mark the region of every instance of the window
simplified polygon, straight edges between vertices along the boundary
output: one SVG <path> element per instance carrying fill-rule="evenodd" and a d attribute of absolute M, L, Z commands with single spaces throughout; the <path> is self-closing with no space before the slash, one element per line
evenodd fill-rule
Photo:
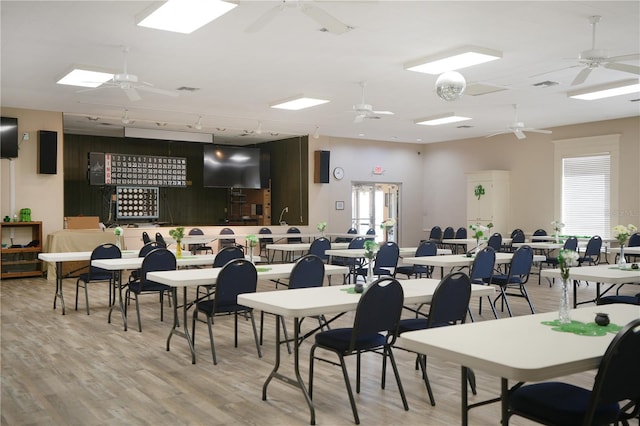
<path fill-rule="evenodd" d="M 604 238 L 610 237 L 612 221 L 618 222 L 612 215 L 618 210 L 618 179 L 619 135 L 608 135 L 555 141 L 555 205 L 554 218 L 565 223 L 564 234 L 583 236 L 599 235 Z"/>

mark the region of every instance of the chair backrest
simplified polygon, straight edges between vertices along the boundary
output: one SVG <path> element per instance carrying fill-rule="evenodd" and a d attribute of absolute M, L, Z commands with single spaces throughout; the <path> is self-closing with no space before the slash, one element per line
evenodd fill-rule
<path fill-rule="evenodd" d="M 587 256 L 599 256 L 602 245 L 602 241 L 601 237 L 596 235 L 590 238 L 587 244 L 584 255 Z"/>
<path fill-rule="evenodd" d="M 236 259 L 244 259 L 244 252 L 240 247 L 233 245 L 234 246 L 229 246 L 222 249 L 216 254 L 213 265 L 214 268 L 221 267 L 225 266 L 229 261 Z"/>
<path fill-rule="evenodd" d="M 514 233 L 516 234 L 512 234 L 512 244 L 515 243 L 524 243 L 525 241 L 525 236 L 524 232 L 520 230 L 521 231 Z"/>
<path fill-rule="evenodd" d="M 570 236 L 572 237 L 567 238 L 564 243 L 563 248 L 565 250 L 577 251 L 578 243 L 578 238 L 574 236 Z"/>
<path fill-rule="evenodd" d="M 451 239 L 455 238 L 455 231 L 453 227 L 446 227 L 443 232 L 442 237 L 442 239 Z"/>
<path fill-rule="evenodd" d="M 114 244 L 110 243 L 106 243 L 98 246 L 94 248 L 91 254 L 91 260 L 100 259 L 104 259 L 121 258 L 121 249 Z M 103 273 L 106 272 L 111 272 L 104 269 L 92 266 L 90 266 L 89 273 L 89 278 L 93 274 Z"/>
<path fill-rule="evenodd" d="M 532 266 L 533 260 L 533 249 L 527 245 L 523 245 L 518 248 L 514 253 L 510 263 L 509 273 L 509 277 L 520 277 L 523 283 L 527 280 Z"/>
<path fill-rule="evenodd" d="M 547 236 L 547 234 L 546 230 L 542 229 L 536 229 L 538 230 L 534 231 L 533 236 Z"/>
<path fill-rule="evenodd" d="M 192 228 L 188 233 L 188 235 L 204 235 L 204 232 L 199 228 Z"/>
<path fill-rule="evenodd" d="M 147 280 L 147 272 L 176 270 L 177 266 L 176 256 L 170 251 L 163 247 L 151 251 L 144 257 L 141 268 L 140 278 L 141 290 L 144 291 L 145 284 L 153 281 Z"/>
<path fill-rule="evenodd" d="M 640 232 L 635 232 L 637 233 L 632 234 L 629 239 L 628 242 L 628 247 L 636 247 L 640 246 Z"/>
<path fill-rule="evenodd" d="M 510 237 L 513 238 L 516 234 L 520 233 L 524 234 L 524 231 L 522 229 L 518 228 L 515 228 L 511 233 Z"/>
<path fill-rule="evenodd" d="M 144 244 L 151 242 L 151 239 L 149 235 L 146 231 L 143 231 L 142 234 L 142 239 Z"/>
<path fill-rule="evenodd" d="M 362 295 L 358 304 L 356 311 L 350 345 L 349 353 L 354 351 L 356 340 L 382 332 L 386 332 L 387 343 L 392 345 L 395 341 L 397 336 L 399 323 L 402 312 L 404 299 L 404 295 L 402 287 L 398 281 L 392 278 L 380 278 L 372 283 Z"/>
<path fill-rule="evenodd" d="M 349 242 L 348 248 L 351 249 L 360 249 L 364 248 L 364 244 L 365 240 L 363 237 L 357 237 L 355 238 Z"/>
<path fill-rule="evenodd" d="M 617 334 L 609 345 L 602 359 L 597 373 L 584 420 L 584 424 L 592 424 L 596 408 L 602 404 L 629 400 L 637 404 L 640 399 L 640 361 L 640 317 L 625 325 Z"/>
<path fill-rule="evenodd" d="M 155 241 L 161 244 L 165 247 L 166 247 L 166 243 L 161 233 L 159 232 L 158 231 L 155 235 Z"/>
<path fill-rule="evenodd" d="M 455 237 L 457 239 L 466 239 L 467 237 L 467 229 L 464 227 L 459 227 L 456 232 Z"/>
<path fill-rule="evenodd" d="M 353 239 L 349 237 L 337 237 L 335 240 L 335 242 L 349 242 Z M 356 229 L 352 227 L 347 230 L 347 234 L 356 234 L 358 233 L 357 229 Z"/>
<path fill-rule="evenodd" d="M 244 308 L 237 304 L 237 297 L 239 294 L 255 292 L 257 287 L 257 271 L 254 264 L 244 259 L 235 259 L 224 266 L 218 275 L 216 282 L 216 287 L 214 301 L 214 312 L 239 310 Z"/>
<path fill-rule="evenodd" d="M 437 254 L 437 245 L 435 242 L 431 241 L 423 241 L 417 248 L 415 253 L 415 257 L 432 256 L 438 255 Z"/>
<path fill-rule="evenodd" d="M 440 226 L 433 226 L 430 231 L 429 238 L 429 240 L 436 241 L 438 242 L 442 240 L 442 230 Z"/>
<path fill-rule="evenodd" d="M 309 254 L 300 258 L 293 267 L 289 279 L 289 289 L 316 287 L 321 287 L 323 284 L 325 272 L 325 264 L 321 258 L 313 254 Z"/>
<path fill-rule="evenodd" d="M 261 246 L 268 244 L 272 244 L 273 242 L 273 238 L 267 237 L 260 237 L 259 239 Z M 265 227 L 264 227 L 259 230 L 259 235 L 265 235 L 272 234 L 272 232 L 269 228 Z"/>
<path fill-rule="evenodd" d="M 324 251 L 331 249 L 331 243 L 326 237 L 321 237 L 316 239 L 312 242 L 310 246 L 309 253 L 317 256 L 324 261 L 328 260 L 329 256 Z"/>
<path fill-rule="evenodd" d="M 377 231 L 373 228 L 369 228 L 366 232 L 366 236 L 367 235 L 375 236 L 376 232 Z M 367 237 L 366 240 L 373 240 L 376 238 L 374 237 Z"/>
<path fill-rule="evenodd" d="M 375 265 L 376 268 L 385 267 L 397 267 L 399 256 L 399 248 L 396 242 L 385 242 L 380 248 L 376 254 Z"/>
<path fill-rule="evenodd" d="M 235 238 L 220 238 L 219 242 L 223 245 L 235 244 Z M 221 229 L 220 234 L 223 235 L 234 235 L 234 231 L 228 227 L 224 227 L 226 228 Z"/>
<path fill-rule="evenodd" d="M 488 246 L 493 248 L 496 252 L 500 251 L 502 243 L 502 238 L 501 234 L 496 232 L 489 237 L 487 244 Z"/>
<path fill-rule="evenodd" d="M 453 272 L 444 277 L 437 286 L 431 300 L 427 323 L 427 328 L 432 328 L 456 324 L 465 322 L 468 309 L 471 292 L 471 282 L 469 276 L 461 272 Z"/>
<path fill-rule="evenodd" d="M 150 252 L 153 250 L 160 248 L 166 248 L 163 244 L 155 241 L 151 241 L 140 248 L 138 255 L 138 257 L 144 257 Z"/>
<path fill-rule="evenodd" d="M 301 232 L 299 228 L 295 227 L 291 227 L 287 229 L 287 234 L 300 234 Z M 301 243 L 302 239 L 299 237 L 290 237 L 286 239 L 288 243 Z"/>
<path fill-rule="evenodd" d="M 472 265 L 470 279 L 472 284 L 484 284 L 490 281 L 494 271 L 496 254 L 495 250 L 491 247 L 485 247 L 478 253 L 477 253 Z"/>

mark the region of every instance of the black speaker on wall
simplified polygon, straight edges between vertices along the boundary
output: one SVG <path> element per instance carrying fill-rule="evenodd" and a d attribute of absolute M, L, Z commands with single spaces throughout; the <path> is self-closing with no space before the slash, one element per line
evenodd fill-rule
<path fill-rule="evenodd" d="M 314 183 L 329 183 L 330 169 L 330 151 L 314 151 Z"/>
<path fill-rule="evenodd" d="M 38 133 L 38 173 L 43 174 L 57 174 L 57 132 L 41 130 Z"/>

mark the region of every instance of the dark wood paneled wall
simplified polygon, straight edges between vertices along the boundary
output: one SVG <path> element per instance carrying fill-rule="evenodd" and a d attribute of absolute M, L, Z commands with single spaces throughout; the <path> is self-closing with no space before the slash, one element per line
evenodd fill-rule
<path fill-rule="evenodd" d="M 202 187 L 203 177 L 203 158 L 202 143 L 197 143 L 98 136 L 64 134 L 64 216 L 99 216 L 102 222 L 116 221 L 114 217 L 109 217 L 109 205 L 115 187 L 90 186 L 87 179 L 87 158 L 89 152 L 101 152 L 187 157 L 187 178 L 188 184 L 186 188 L 160 188 L 160 217 L 157 221 L 190 226 L 222 224 L 225 218 L 228 199 L 228 190 L 223 188 L 206 188 Z M 308 224 L 308 138 L 302 137 L 260 144 L 260 148 L 269 151 L 271 156 L 271 173 L 273 201 L 273 224 L 277 222 L 280 212 L 284 206 L 289 206 L 289 212 L 285 219 L 292 224 Z M 299 200 L 303 201 L 301 210 Z"/>

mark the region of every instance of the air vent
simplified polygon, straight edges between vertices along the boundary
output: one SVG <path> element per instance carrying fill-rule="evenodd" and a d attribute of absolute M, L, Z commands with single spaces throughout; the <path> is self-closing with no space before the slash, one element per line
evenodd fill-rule
<path fill-rule="evenodd" d="M 637 99 L 631 99 L 630 102 L 636 102 L 640 101 L 640 98 L 635 98 Z"/>
<path fill-rule="evenodd" d="M 474 127 L 470 125 L 460 125 L 455 128 L 462 129 L 466 129 Z"/>
<path fill-rule="evenodd" d="M 465 95 L 474 96 L 478 96 L 487 94 L 494 93 L 506 90 L 506 88 L 485 84 L 481 84 L 469 84 L 465 91 Z"/>
<path fill-rule="evenodd" d="M 176 89 L 178 91 L 183 91 L 194 92 L 200 90 L 200 88 L 191 87 L 187 86 L 182 86 Z"/>
<path fill-rule="evenodd" d="M 535 87 L 549 87 L 554 86 L 560 84 L 557 82 L 552 81 L 546 80 L 548 81 L 543 81 L 532 85 Z"/>

